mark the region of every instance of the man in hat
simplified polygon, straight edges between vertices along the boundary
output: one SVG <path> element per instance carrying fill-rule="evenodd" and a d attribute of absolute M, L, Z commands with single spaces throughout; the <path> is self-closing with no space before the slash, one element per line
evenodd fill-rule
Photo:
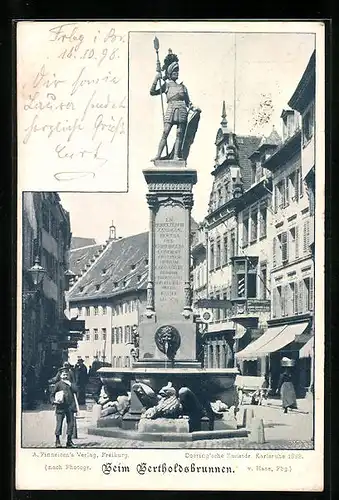
<path fill-rule="evenodd" d="M 56 435 L 55 447 L 61 448 L 60 437 L 62 434 L 62 428 L 64 419 L 66 418 L 67 428 L 67 438 L 66 447 L 70 448 L 75 446 L 72 441 L 75 419 L 75 413 L 77 413 L 78 409 L 76 397 L 76 385 L 70 381 L 70 372 L 66 367 L 60 369 L 60 380 L 55 385 L 53 392 L 55 409 L 56 420 L 55 437 Z"/>
<path fill-rule="evenodd" d="M 75 366 L 74 372 L 75 376 L 75 381 L 77 388 L 77 393 L 78 401 L 80 405 L 84 405 L 86 402 L 86 388 L 88 381 L 88 371 L 83 359 L 79 358 Z"/>

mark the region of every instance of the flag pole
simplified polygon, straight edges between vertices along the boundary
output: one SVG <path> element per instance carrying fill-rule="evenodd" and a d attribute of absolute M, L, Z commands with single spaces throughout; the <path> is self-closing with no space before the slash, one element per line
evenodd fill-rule
<path fill-rule="evenodd" d="M 153 42 L 155 51 L 156 51 L 157 63 L 157 70 L 161 75 L 161 68 L 159 56 L 159 41 L 157 37 L 155 37 Z M 161 103 L 163 120 L 164 126 L 165 124 L 165 117 L 164 110 L 163 97 L 162 88 L 161 77 L 160 75 L 158 80 L 160 87 L 160 91 Z M 167 139 L 166 142 L 166 154 L 168 157 L 168 148 Z"/>

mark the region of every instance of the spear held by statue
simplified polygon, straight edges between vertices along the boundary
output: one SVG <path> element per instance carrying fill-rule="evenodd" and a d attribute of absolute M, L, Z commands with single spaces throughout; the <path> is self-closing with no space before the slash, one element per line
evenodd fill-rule
<path fill-rule="evenodd" d="M 159 41 L 157 37 L 155 37 L 153 42 L 156 53 L 157 62 L 156 66 L 157 72 L 159 75 L 158 82 L 159 80 L 160 90 L 162 85 L 161 80 L 161 66 L 159 56 Z M 163 93 L 161 90 L 160 94 L 163 120 L 164 126 L 165 124 L 165 117 L 164 110 L 163 97 Z M 168 157 L 168 149 L 167 138 L 166 141 L 166 154 Z"/>

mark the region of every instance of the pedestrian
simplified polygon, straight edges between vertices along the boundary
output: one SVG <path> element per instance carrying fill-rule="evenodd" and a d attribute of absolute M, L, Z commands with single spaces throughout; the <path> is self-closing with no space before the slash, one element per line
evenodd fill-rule
<path fill-rule="evenodd" d="M 295 389 L 292 380 L 292 375 L 290 367 L 286 367 L 280 377 L 277 390 L 277 393 L 281 392 L 280 393 L 282 401 L 282 406 L 284 410 L 284 413 L 288 413 L 288 409 L 297 409 L 297 405 Z"/>
<path fill-rule="evenodd" d="M 76 395 L 77 388 L 75 384 L 70 381 L 70 371 L 66 368 L 62 368 L 60 371 L 60 380 L 56 383 L 53 391 L 55 410 L 56 419 L 55 438 L 56 436 L 55 446 L 58 448 L 62 447 L 60 441 L 60 437 L 62 434 L 62 428 L 64 419 L 66 418 L 67 428 L 67 436 L 66 447 L 71 448 L 75 446 L 72 440 L 75 422 L 75 415 L 78 411 L 78 405 Z"/>
<path fill-rule="evenodd" d="M 63 363 L 62 367 L 59 368 L 56 374 L 53 378 L 49 380 L 49 384 L 54 384 L 60 380 L 60 378 L 61 370 L 64 369 L 68 370 L 69 374 L 69 378 L 72 383 L 76 383 L 75 378 L 73 366 L 68 362 L 67 361 Z"/>
<path fill-rule="evenodd" d="M 76 363 L 74 371 L 75 377 L 75 382 L 77 386 L 77 393 L 78 401 L 80 405 L 85 405 L 86 403 L 86 388 L 88 381 L 88 373 L 86 365 L 84 364 L 84 360 L 81 358 L 79 358 L 77 363 Z"/>

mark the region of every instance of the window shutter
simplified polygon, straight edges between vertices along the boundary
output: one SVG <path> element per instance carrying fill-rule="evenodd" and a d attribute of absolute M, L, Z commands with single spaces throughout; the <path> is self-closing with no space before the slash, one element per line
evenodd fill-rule
<path fill-rule="evenodd" d="M 304 222 L 303 231 L 303 253 L 308 255 L 309 251 L 310 231 L 310 227 L 309 220 L 307 220 Z"/>
<path fill-rule="evenodd" d="M 295 228 L 295 258 L 298 259 L 299 257 L 299 228 L 297 225 Z"/>
<path fill-rule="evenodd" d="M 293 312 L 296 316 L 298 313 L 298 282 L 295 282 L 294 284 L 294 288 L 293 305 Z"/>
<path fill-rule="evenodd" d="M 309 310 L 312 311 L 314 310 L 314 280 L 313 276 L 311 276 L 309 282 Z"/>
<path fill-rule="evenodd" d="M 281 239 L 282 255 L 282 262 L 284 262 L 288 261 L 288 234 L 287 232 L 283 232 L 281 235 Z"/>
<path fill-rule="evenodd" d="M 272 294 L 272 317 L 275 318 L 277 314 L 277 292 L 276 288 L 274 288 Z"/>
<path fill-rule="evenodd" d="M 299 288 L 298 307 L 298 313 L 301 314 L 304 312 L 304 283 L 302 279 L 299 283 L 298 290 Z"/>
<path fill-rule="evenodd" d="M 299 197 L 299 169 L 297 169 L 295 173 L 295 201 L 298 201 Z"/>
<path fill-rule="evenodd" d="M 300 185 L 299 186 L 299 196 L 302 197 L 303 195 L 303 181 L 302 174 L 302 170 L 300 167 L 299 172 L 298 181 Z"/>
<path fill-rule="evenodd" d="M 273 239 L 273 254 L 272 259 L 273 263 L 273 267 L 276 267 L 276 253 L 277 239 L 275 236 Z"/>

